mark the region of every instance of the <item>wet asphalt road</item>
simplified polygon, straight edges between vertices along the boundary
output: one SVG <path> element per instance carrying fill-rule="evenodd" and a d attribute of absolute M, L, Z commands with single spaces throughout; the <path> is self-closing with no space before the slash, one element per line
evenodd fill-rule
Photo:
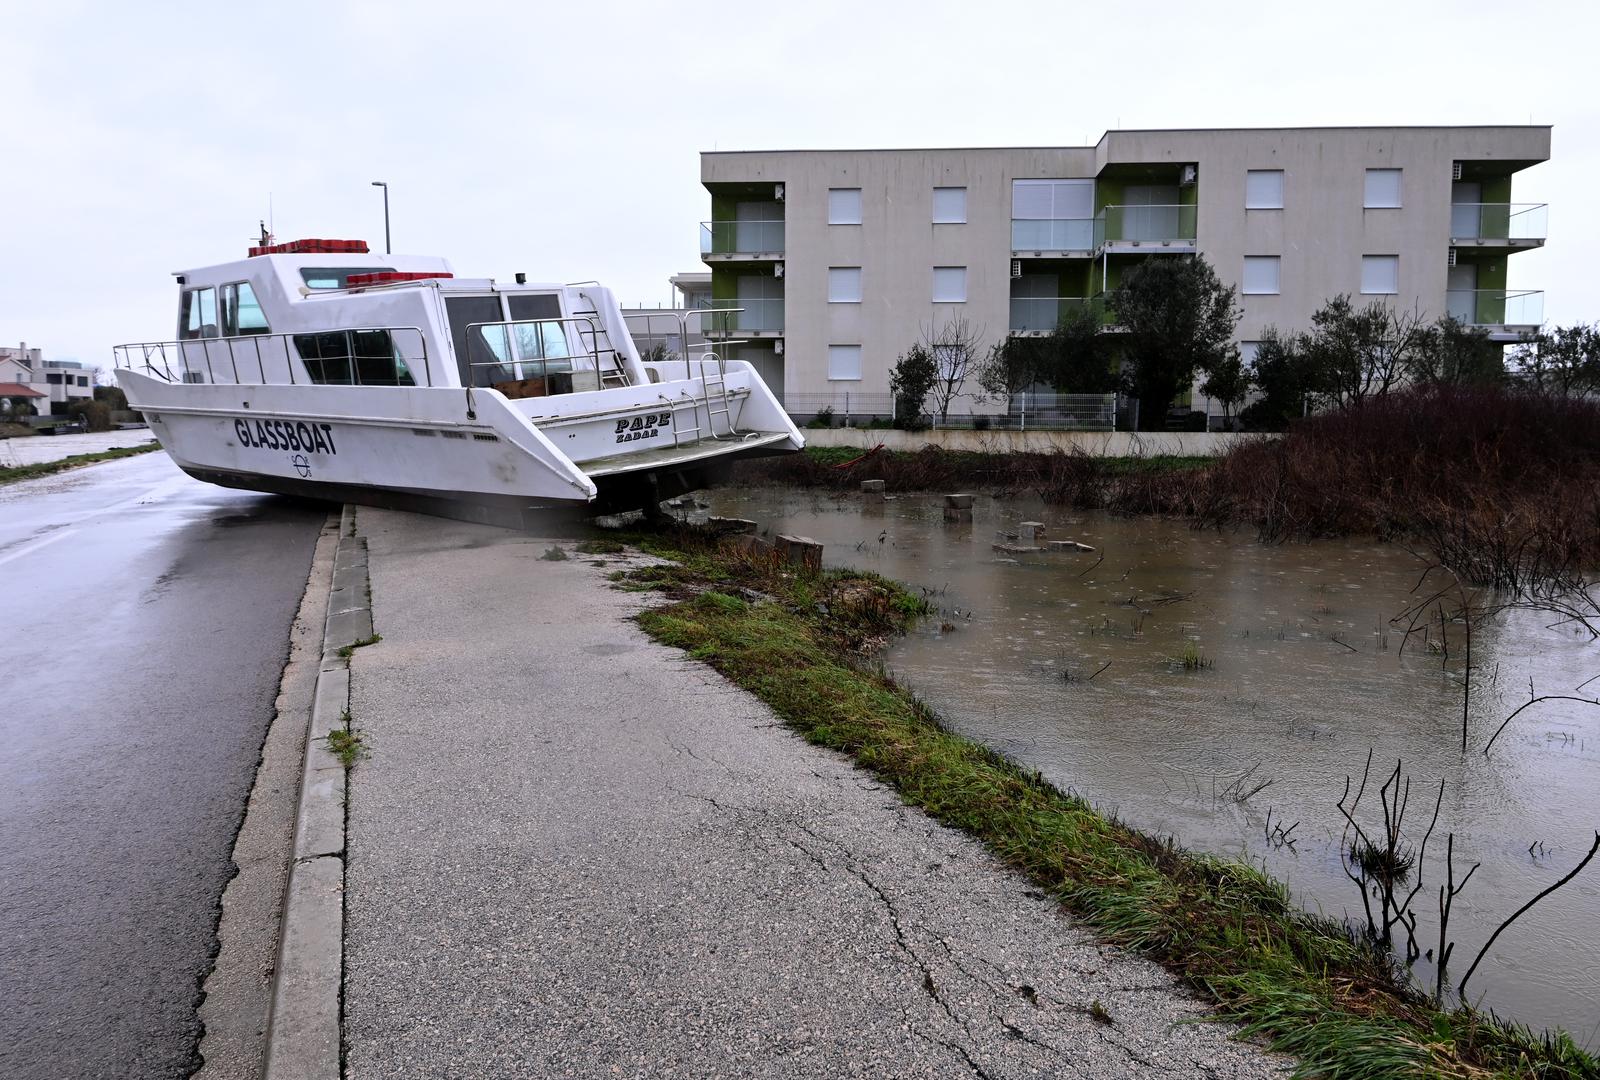
<path fill-rule="evenodd" d="M 229 855 L 250 788 L 325 507 L 217 488 L 190 480 L 160 452 L 0 489 L 0 917 L 0 1075 L 9 1078 L 181 1078 L 198 1065 L 198 984 L 211 966 L 220 894 L 232 872 Z"/>

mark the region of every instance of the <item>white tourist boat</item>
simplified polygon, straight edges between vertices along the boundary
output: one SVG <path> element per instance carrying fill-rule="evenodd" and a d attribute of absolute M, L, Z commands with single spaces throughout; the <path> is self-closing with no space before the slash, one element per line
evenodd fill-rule
<path fill-rule="evenodd" d="M 647 362 L 639 355 L 613 293 L 593 283 L 562 285 L 456 278 L 443 258 L 372 254 L 361 241 L 307 240 L 256 247 L 242 260 L 179 273 L 178 340 L 116 347 L 118 382 L 177 465 L 196 478 L 226 486 L 493 520 L 553 506 L 653 507 L 655 499 L 702 487 L 736 458 L 799 450 L 805 440 L 751 366 L 713 351 Z"/>

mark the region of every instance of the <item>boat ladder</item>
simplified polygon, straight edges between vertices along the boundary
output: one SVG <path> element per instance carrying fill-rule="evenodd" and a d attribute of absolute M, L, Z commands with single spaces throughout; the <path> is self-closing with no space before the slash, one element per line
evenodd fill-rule
<path fill-rule="evenodd" d="M 674 446 L 690 444 L 705 439 L 719 440 L 733 437 L 735 430 L 730 398 L 727 387 L 725 366 L 719 354 L 711 350 L 698 358 L 701 388 L 699 395 L 686 391 L 672 402 Z M 687 408 L 694 421 L 688 425 L 680 425 L 680 410 Z M 700 417 L 702 408 L 706 416 L 703 425 Z"/>

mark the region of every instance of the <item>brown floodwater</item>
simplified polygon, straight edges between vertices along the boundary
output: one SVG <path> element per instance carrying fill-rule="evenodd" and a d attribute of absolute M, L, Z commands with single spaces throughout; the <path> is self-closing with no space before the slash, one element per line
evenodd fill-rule
<path fill-rule="evenodd" d="M 1600 645 L 1536 612 L 1504 612 L 1473 631 L 1467 753 L 1461 753 L 1465 629 L 1447 624 L 1448 660 L 1437 619 L 1400 649 L 1405 628 L 1389 621 L 1413 603 L 1422 561 L 1400 547 L 1353 540 L 1265 547 L 1249 534 L 1194 531 L 1181 522 L 1071 511 L 1030 500 L 977 498 L 971 521 L 947 523 L 937 495 L 873 499 L 779 488 L 709 492 L 713 513 L 755 519 L 767 530 L 808 535 L 825 544 L 825 563 L 872 570 L 925 590 L 942 613 L 890 649 L 886 663 L 955 727 L 1146 831 L 1172 835 L 1186 847 L 1250 861 L 1284 882 L 1307 909 L 1362 921 L 1361 895 L 1342 869 L 1339 795 L 1372 753 L 1373 775 L 1356 817 L 1370 830 L 1382 826 L 1376 788 L 1399 760 L 1412 785 L 1404 831 L 1419 843 L 1444 780 L 1443 806 L 1423 863 L 1417 936 L 1423 949 L 1434 948 L 1447 833 L 1454 833 L 1456 878 L 1482 863 L 1451 912 L 1451 978 L 1458 980 L 1498 923 L 1577 864 L 1600 828 L 1600 707 L 1553 701 L 1524 710 L 1484 756 L 1486 738 L 1530 693 L 1595 695 Z M 1467 988 L 1473 1001 L 1537 1028 L 1560 1025 L 1592 1049 L 1600 1044 L 1600 860 L 1503 932 Z M 993 551 L 996 537 L 1025 521 L 1044 522 L 1050 539 L 1079 539 L 1095 552 L 1011 554 Z M 1431 989 L 1435 971 L 1426 956 L 1415 965 L 1418 979 Z"/>

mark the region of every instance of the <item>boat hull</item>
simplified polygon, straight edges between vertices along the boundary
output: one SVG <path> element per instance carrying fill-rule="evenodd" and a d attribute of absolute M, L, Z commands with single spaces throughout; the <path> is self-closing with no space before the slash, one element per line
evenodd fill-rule
<path fill-rule="evenodd" d="M 656 395 L 617 395 L 612 410 L 593 409 L 582 422 L 564 421 L 546 434 L 517 403 L 494 391 L 451 388 L 177 384 L 122 370 L 118 374 L 131 406 L 143 413 L 162 446 L 189 475 L 225 486 L 334 501 L 379 505 L 472 520 L 518 524 L 528 512 L 542 515 L 559 506 L 622 508 L 706 485 L 735 458 L 798 449 L 798 433 L 753 431 L 740 438 L 691 440 L 681 447 L 661 438 L 646 446 L 618 437 L 639 417 L 660 422 L 666 413 Z M 592 478 L 563 451 L 602 439 L 619 449 Z M 694 424 L 693 413 L 679 413 L 679 424 Z M 670 424 L 661 430 L 677 439 Z"/>

